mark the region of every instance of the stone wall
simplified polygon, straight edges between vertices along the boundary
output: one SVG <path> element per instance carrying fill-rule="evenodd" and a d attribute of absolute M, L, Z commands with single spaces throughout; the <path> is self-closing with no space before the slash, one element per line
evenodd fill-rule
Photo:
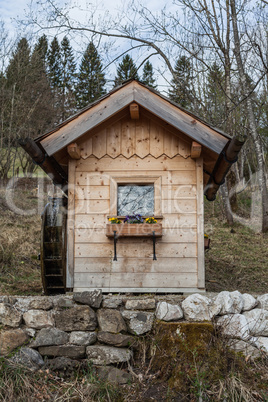
<path fill-rule="evenodd" d="M 139 337 L 149 333 L 153 326 L 154 320 L 161 320 L 167 322 L 206 322 L 211 321 L 220 328 L 229 340 L 231 347 L 253 357 L 257 357 L 263 353 L 268 353 L 268 294 L 256 297 L 236 291 L 232 292 L 225 291 L 210 297 L 199 294 L 193 294 L 187 297 L 178 295 L 154 296 L 103 295 L 99 289 L 91 292 L 76 293 L 60 296 L 38 296 L 26 297 L 0 296 L 0 356 L 9 356 L 13 352 L 12 360 L 25 362 L 33 368 L 38 368 L 44 364 L 43 358 L 55 359 L 59 358 L 78 359 L 89 359 L 95 366 L 105 366 L 129 361 L 132 356 L 132 347 Z M 15 349 L 23 345 L 17 353 Z"/>

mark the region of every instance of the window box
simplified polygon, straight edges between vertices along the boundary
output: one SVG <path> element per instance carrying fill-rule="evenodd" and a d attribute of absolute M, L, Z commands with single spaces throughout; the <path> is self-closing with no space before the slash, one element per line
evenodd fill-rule
<path fill-rule="evenodd" d="M 106 227 L 106 236 L 109 237 L 114 237 L 114 233 L 116 230 L 116 236 L 119 237 L 151 237 L 153 236 L 153 232 L 155 233 L 155 237 L 161 237 L 162 235 L 162 224 L 160 223 L 148 224 L 149 223 L 136 224 L 123 223 L 119 224 L 107 224 Z"/>

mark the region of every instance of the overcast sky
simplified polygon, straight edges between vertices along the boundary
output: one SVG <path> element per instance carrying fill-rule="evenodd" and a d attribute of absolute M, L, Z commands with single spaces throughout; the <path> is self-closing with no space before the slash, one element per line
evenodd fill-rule
<path fill-rule="evenodd" d="M 19 26 L 16 20 L 23 20 L 29 9 L 31 2 L 34 7 L 38 1 L 34 0 L 11 0 L 0 0 L 0 18 L 5 24 L 6 29 L 12 37 L 21 36 L 27 33 L 30 39 L 30 31 L 34 28 L 28 28 L 28 32 L 25 27 Z M 109 14 L 116 14 L 123 8 L 122 4 L 127 4 L 121 0 L 91 0 L 90 2 L 86 0 L 72 0 L 73 4 L 77 5 L 84 10 L 89 9 L 92 7 L 97 8 L 96 14 L 100 14 L 109 9 Z M 162 0 L 146 0 L 146 6 L 151 12 L 161 11 L 161 7 L 165 4 Z M 76 42 L 74 38 L 70 38 L 71 44 L 76 51 L 81 53 L 85 50 L 86 44 L 81 42 L 79 38 Z M 166 83 L 165 78 L 170 79 L 169 74 L 164 78 L 155 71 L 155 77 L 157 80 L 159 85 L 159 90 L 165 90 Z M 117 63 L 121 60 L 118 61 L 106 71 L 108 80 L 114 78 Z M 81 21 L 85 13 L 79 12 L 75 7 L 71 13 L 71 17 L 77 20 Z M 155 57 L 150 59 L 153 65 L 159 65 L 159 59 Z M 65 0 L 58 0 L 58 4 L 65 4 Z M 50 32 L 50 37 L 54 36 L 54 31 Z M 170 1 L 170 7 L 172 7 L 172 1 Z M 137 65 L 141 62 L 138 60 Z M 111 3 L 113 4 L 111 9 Z M 126 43 L 125 46 L 129 46 Z M 133 59 L 135 56 L 133 53 Z"/>

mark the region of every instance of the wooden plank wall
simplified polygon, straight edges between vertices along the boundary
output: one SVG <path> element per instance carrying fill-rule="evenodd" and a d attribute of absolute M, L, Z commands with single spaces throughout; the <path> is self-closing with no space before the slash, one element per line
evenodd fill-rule
<path fill-rule="evenodd" d="M 184 158 L 188 158 L 191 152 L 190 149 L 191 144 L 181 140 L 177 137 L 173 135 L 167 130 L 150 119 L 141 117 L 139 120 L 132 120 L 125 118 L 98 132 L 81 144 L 81 156 L 84 160 L 90 156 L 94 156 L 100 159 L 106 155 L 116 159 L 120 154 L 126 158 L 130 158 L 134 155 L 144 158 L 150 154 L 156 158 L 164 154 L 171 158 L 176 155 L 180 155 Z"/>
<path fill-rule="evenodd" d="M 175 137 L 167 135 L 151 122 L 146 121 L 128 122 L 124 121 L 117 125 L 106 129 L 93 138 L 89 149 L 90 139 L 81 147 L 85 158 L 75 162 L 75 211 L 74 234 L 74 291 L 82 291 L 92 288 L 100 288 L 104 291 L 139 292 L 173 292 L 196 290 L 202 282 L 203 271 L 198 275 L 198 260 L 203 259 L 197 243 L 197 177 L 200 181 L 200 171 L 197 176 L 196 162 L 187 156 L 188 145 Z M 113 261 L 113 240 L 106 238 L 105 229 L 110 213 L 110 183 L 113 176 L 126 176 L 130 181 L 133 175 L 148 177 L 148 175 L 161 178 L 161 200 L 163 236 L 157 240 L 156 249 L 157 261 L 153 261 L 153 247 L 151 239 L 135 238 L 119 238 L 117 245 L 118 261 Z M 198 210 L 200 220 L 201 209 Z"/>

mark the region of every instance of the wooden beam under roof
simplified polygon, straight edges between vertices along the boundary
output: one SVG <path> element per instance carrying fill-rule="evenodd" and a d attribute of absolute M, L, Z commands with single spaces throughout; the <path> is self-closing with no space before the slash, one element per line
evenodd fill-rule
<path fill-rule="evenodd" d="M 66 173 L 53 157 L 49 158 L 38 146 L 31 138 L 24 138 L 19 140 L 19 144 L 30 156 L 36 164 L 42 168 L 49 176 L 53 180 L 54 184 L 59 185 L 62 187 L 66 186 L 68 178 Z"/>
<path fill-rule="evenodd" d="M 191 147 L 191 158 L 193 159 L 197 159 L 201 156 L 202 146 L 196 142 L 194 141 L 193 140 Z"/>
<path fill-rule="evenodd" d="M 80 147 L 76 144 L 78 143 L 73 143 L 69 145 L 68 144 L 67 151 L 68 153 L 71 158 L 74 159 L 79 160 L 81 156 L 81 154 Z"/>
<path fill-rule="evenodd" d="M 130 106 L 129 105 L 131 119 L 136 120 L 140 119 L 139 118 L 139 105 L 135 103 L 131 103 Z"/>

